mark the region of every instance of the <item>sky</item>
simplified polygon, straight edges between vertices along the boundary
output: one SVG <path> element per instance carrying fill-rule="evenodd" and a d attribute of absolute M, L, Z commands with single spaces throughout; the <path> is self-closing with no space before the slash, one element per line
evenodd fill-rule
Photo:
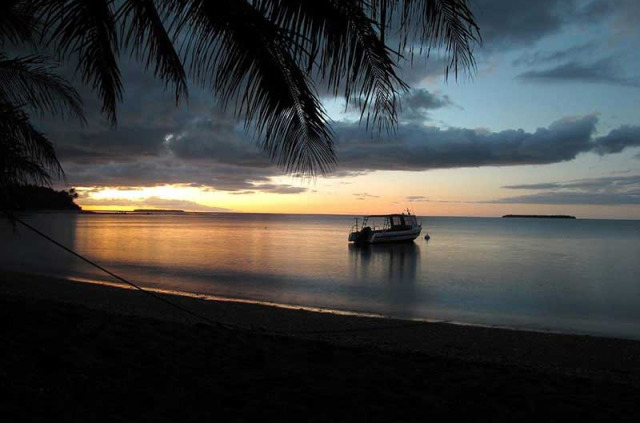
<path fill-rule="evenodd" d="M 135 62 L 121 63 L 125 95 L 119 110 L 117 128 L 112 128 L 100 113 L 100 102 L 85 88 L 80 87 L 87 109 L 88 125 L 83 127 L 71 121 L 41 121 L 41 127 L 53 140 L 66 173 L 68 187 L 75 187 L 80 195 L 77 202 L 87 210 L 129 210 L 137 208 L 168 208 L 194 211 L 359 214 L 392 213 L 409 208 L 420 216 L 499 216 L 510 213 L 533 214 L 569 214 L 585 218 L 640 219 L 640 105 L 640 0 L 541 0 L 537 1 L 471 0 L 471 6 L 479 25 L 484 42 L 474 50 L 478 66 L 472 77 L 444 78 L 443 60 L 436 55 L 415 60 L 413 66 L 402 66 L 400 73 L 411 89 L 402 95 L 398 127 L 393 135 L 380 137 L 363 127 L 341 98 L 322 97 L 335 134 L 338 168 L 329 176 L 307 179 L 283 174 L 256 145 L 256 141 L 233 116 L 217 107 L 210 93 L 191 87 L 189 103 L 176 107 L 173 95 Z"/>

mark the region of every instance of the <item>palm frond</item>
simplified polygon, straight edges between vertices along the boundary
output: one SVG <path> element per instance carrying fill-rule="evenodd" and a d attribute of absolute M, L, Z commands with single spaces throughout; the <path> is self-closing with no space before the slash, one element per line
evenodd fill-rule
<path fill-rule="evenodd" d="M 75 89 L 65 80 L 53 72 L 55 67 L 48 62 L 47 58 L 40 56 L 32 56 L 8 58 L 0 52 L 0 103 L 24 106 L 35 111 L 41 115 L 49 114 L 56 115 L 70 115 L 84 122 L 84 117 L 81 98 Z"/>
<path fill-rule="evenodd" d="M 30 8 L 28 3 L 22 0 L 4 0 L 0 2 L 0 45 L 7 43 L 11 43 L 16 44 L 22 42 L 28 42 L 36 38 L 37 32 L 37 22 L 34 16 L 33 10 Z"/>
<path fill-rule="evenodd" d="M 127 49 L 176 92 L 176 103 L 187 94 L 186 73 L 211 90 L 222 105 L 234 103 L 237 115 L 243 118 L 247 129 L 255 131 L 262 146 L 280 166 L 290 173 L 316 174 L 328 172 L 336 163 L 331 128 L 312 81 L 317 80 L 326 85 L 334 95 L 344 95 L 348 104 L 360 106 L 362 120 L 381 131 L 396 127 L 398 94 L 408 87 L 397 75 L 398 66 L 417 52 L 436 50 L 446 53 L 449 61 L 444 74 L 475 71 L 473 46 L 481 41 L 477 24 L 466 0 L 124 0 L 8 0 L 12 7 L 24 4 L 32 7 L 46 43 L 57 48 L 63 58 L 76 57 L 83 82 L 92 86 L 103 101 L 103 110 L 115 126 L 117 106 L 122 97 L 122 86 L 117 59 L 120 47 Z"/>
<path fill-rule="evenodd" d="M 55 47 L 63 58 L 77 57 L 78 65 L 77 69 L 81 74 L 83 83 L 91 85 L 103 102 L 102 110 L 114 125 L 117 121 L 116 108 L 122 97 L 122 86 L 120 72 L 117 61 L 119 47 L 112 0 L 32 0 L 39 19 L 43 27 L 43 35 L 46 43 Z"/>
<path fill-rule="evenodd" d="M 166 30 L 161 16 L 153 0 L 127 0 L 118 8 L 117 19 L 123 31 L 122 39 L 126 48 L 130 48 L 136 57 L 143 60 L 147 69 L 153 66 L 155 76 L 164 81 L 166 85 L 173 84 L 177 104 L 181 97 L 186 97 L 188 93 L 185 71 L 180 57 L 175 50 L 172 40 Z"/>
<path fill-rule="evenodd" d="M 255 130 L 263 147 L 277 164 L 288 172 L 305 174 L 326 173 L 335 165 L 336 160 L 331 135 L 326 116 L 309 78 L 300 68 L 290 53 L 289 45 L 294 40 L 245 0 L 222 0 L 214 3 L 200 0 L 186 2 L 175 1 L 172 13 L 176 16 L 173 27 L 175 36 L 183 39 L 182 49 L 188 57 L 189 70 L 197 82 L 211 89 L 223 105 L 235 100 L 236 114 L 244 117 L 246 126 Z"/>
<path fill-rule="evenodd" d="M 40 185 L 49 185 L 53 178 L 64 177 L 64 172 L 56 157 L 53 145 L 47 137 L 33 127 L 27 114 L 21 109 L 9 104 L 0 104 L 0 167 L 1 179 L 0 184 L 4 187 L 32 183 Z"/>
<path fill-rule="evenodd" d="M 367 11 L 360 0 L 322 0 L 310 2 L 302 0 L 256 0 L 257 5 L 272 21 L 292 34 L 297 42 L 289 44 L 299 61 L 307 61 L 307 71 L 318 75 L 321 80 L 329 85 L 334 95 L 344 94 L 347 104 L 357 104 L 361 110 L 361 118 L 365 118 L 368 126 L 370 121 L 380 130 L 392 128 L 397 123 L 396 106 L 398 93 L 407 87 L 396 74 L 396 64 L 392 58 L 389 50 L 379 36 L 377 23 L 367 15 Z"/>
<path fill-rule="evenodd" d="M 473 46 L 481 41 L 480 31 L 473 14 L 468 5 L 469 0 L 370 0 L 371 15 L 381 20 L 380 25 L 393 33 L 398 41 L 398 49 L 399 55 L 406 51 L 412 57 L 416 51 L 426 51 L 427 55 L 433 48 L 443 48 L 448 57 L 448 64 L 445 70 L 445 78 L 452 71 L 457 79 L 459 71 L 471 72 L 475 70 L 475 61 L 473 53 Z"/>

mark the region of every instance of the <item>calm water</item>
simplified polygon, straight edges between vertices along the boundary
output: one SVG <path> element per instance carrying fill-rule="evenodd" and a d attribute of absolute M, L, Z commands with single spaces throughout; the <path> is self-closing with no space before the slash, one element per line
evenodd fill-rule
<path fill-rule="evenodd" d="M 339 216 L 260 215 L 256 214 L 180 215 L 96 215 L 42 214 L 23 216 L 28 221 L 70 247 L 142 286 L 288 304 L 380 314 L 405 318 L 421 318 L 510 327 L 606 335 L 640 339 L 640 221 L 455 218 L 422 218 L 423 232 L 433 236 L 428 242 L 420 238 L 411 244 L 353 248 L 346 243 L 351 217 Z M 5 220 L 0 222 L 0 268 L 108 281 L 109 277 L 20 228 L 14 232 Z"/>

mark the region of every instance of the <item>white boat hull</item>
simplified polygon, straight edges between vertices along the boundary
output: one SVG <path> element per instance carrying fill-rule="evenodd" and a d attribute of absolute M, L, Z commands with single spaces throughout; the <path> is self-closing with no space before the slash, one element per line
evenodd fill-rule
<path fill-rule="evenodd" d="M 361 237 L 359 232 L 350 233 L 349 241 L 355 242 L 359 244 L 374 244 L 398 242 L 407 242 L 415 240 L 421 234 L 421 226 L 415 226 L 410 229 L 404 230 L 379 230 L 373 231 L 365 238 Z"/>
<path fill-rule="evenodd" d="M 372 244 L 394 242 L 413 241 L 420 235 L 421 231 L 421 227 L 416 227 L 408 230 L 396 231 L 373 231 L 368 243 Z"/>

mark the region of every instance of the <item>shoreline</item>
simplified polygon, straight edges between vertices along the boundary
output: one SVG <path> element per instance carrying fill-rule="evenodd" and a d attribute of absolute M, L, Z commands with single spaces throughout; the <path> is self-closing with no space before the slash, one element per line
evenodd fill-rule
<path fill-rule="evenodd" d="M 172 291 L 146 289 L 206 318 L 238 329 L 272 335 L 325 341 L 337 345 L 374 347 L 395 351 L 416 351 L 438 356 L 469 358 L 485 362 L 518 364 L 538 368 L 559 369 L 570 363 L 564 370 L 568 372 L 619 372 L 633 369 L 629 376 L 640 380 L 640 341 L 628 339 L 537 330 L 526 330 L 441 321 L 399 319 L 384 316 L 296 306 Z M 190 324 L 204 323 L 125 284 L 82 280 L 12 272 L 0 271 L 0 294 L 75 305 L 106 312 Z M 619 352 L 625 352 L 626 360 L 620 360 Z M 530 345 L 527 350 L 521 345 Z"/>
<path fill-rule="evenodd" d="M 640 335 L 636 338 L 627 338 L 604 333 L 572 332 L 555 329 L 548 329 L 491 324 L 485 324 L 443 319 L 413 317 L 413 318 L 379 314 L 371 312 L 363 312 L 348 310 L 308 306 L 296 304 L 289 304 L 243 298 L 229 297 L 221 295 L 207 294 L 157 288 L 143 287 L 144 291 L 174 297 L 182 297 L 214 302 L 246 304 L 288 310 L 293 310 L 332 315 L 348 316 L 358 318 L 380 319 L 384 321 L 389 321 L 409 323 L 430 323 L 479 328 L 532 333 L 558 335 L 574 336 L 609 339 L 640 342 Z M 60 279 L 76 283 L 87 284 L 127 290 L 137 290 L 133 286 L 120 282 L 111 282 L 74 277 L 59 278 L 44 274 L 35 273 L 27 275 L 55 279 Z"/>
<path fill-rule="evenodd" d="M 49 421 L 58 417 L 65 421 L 109 420 L 118 421 L 199 421 L 216 418 L 226 421 L 268 420 L 292 417 L 306 421 L 424 421 L 425 416 L 447 419 L 514 421 L 566 420 L 575 416 L 583 421 L 623 420 L 638 416 L 637 393 L 640 386 L 640 341 L 544 333 L 341 315 L 244 303 L 207 300 L 161 294 L 163 298 L 226 325 L 241 325 L 244 329 L 204 324 L 138 291 L 48 277 L 0 271 L 0 318 L 11 324 L 0 325 L 0 337 L 5 348 L 0 349 L 0 412 L 10 420 Z"/>

